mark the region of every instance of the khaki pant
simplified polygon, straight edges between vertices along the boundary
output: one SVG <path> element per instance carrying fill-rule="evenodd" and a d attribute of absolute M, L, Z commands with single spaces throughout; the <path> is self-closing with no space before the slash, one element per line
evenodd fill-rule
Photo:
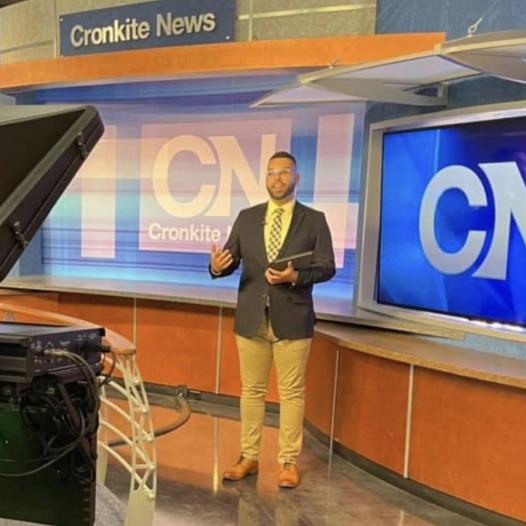
<path fill-rule="evenodd" d="M 273 360 L 276 368 L 280 405 L 279 448 L 278 463 L 295 463 L 301 451 L 303 438 L 303 425 L 305 398 L 305 370 L 311 346 L 311 338 L 290 340 L 277 340 L 267 317 L 265 316 L 256 336 L 251 339 L 236 335 L 236 339 L 239 355 L 242 386 L 241 403 L 241 453 L 246 459 L 258 460 L 265 410 L 265 399 L 267 391 L 269 374 Z"/>

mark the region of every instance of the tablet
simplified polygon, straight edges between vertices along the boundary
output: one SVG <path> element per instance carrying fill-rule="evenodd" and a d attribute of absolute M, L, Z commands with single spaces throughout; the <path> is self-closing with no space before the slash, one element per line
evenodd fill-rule
<path fill-rule="evenodd" d="M 269 264 L 269 267 L 281 271 L 285 270 L 287 266 L 289 261 L 291 261 L 295 270 L 306 268 L 311 264 L 313 251 L 308 251 L 291 255 L 281 258 L 275 260 Z"/>

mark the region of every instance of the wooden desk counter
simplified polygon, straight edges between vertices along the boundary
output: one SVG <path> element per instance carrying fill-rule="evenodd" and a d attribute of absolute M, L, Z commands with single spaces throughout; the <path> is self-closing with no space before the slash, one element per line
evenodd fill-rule
<path fill-rule="evenodd" d="M 316 332 L 328 338 L 342 348 L 351 349 L 375 356 L 420 367 L 484 381 L 526 389 L 526 346 L 525 349 L 525 360 L 473 350 L 456 346 L 454 342 L 448 344 L 431 338 L 408 334 L 329 322 L 319 322 L 316 326 Z"/>
<path fill-rule="evenodd" d="M 472 510 L 492 510 L 499 524 L 508 524 L 503 516 L 521 521 L 526 521 L 526 503 L 523 494 L 526 466 L 524 451 L 526 428 L 523 423 L 526 412 L 526 361 L 463 348 L 427 337 L 320 321 L 317 326 L 307 378 L 307 397 L 306 418 L 309 423 L 332 439 L 337 451 L 354 454 L 388 470 L 403 483 L 423 488 L 422 492 L 429 496 L 429 488 L 458 504 L 459 510 L 466 502 Z"/>
<path fill-rule="evenodd" d="M 318 322 L 307 372 L 306 421 L 333 442 L 336 451 L 357 456 L 399 479 L 480 509 L 490 510 L 500 517 L 526 521 L 526 500 L 522 497 L 526 470 L 526 427 L 522 424 L 526 410 L 526 363 L 521 360 L 472 350 L 429 337 L 324 321 Z M 216 395 L 240 396 L 239 372 L 233 329 L 234 310 L 225 303 L 188 303 L 185 298 L 140 298 L 123 295 L 119 289 L 101 296 L 95 289 L 90 296 L 86 290 L 44 290 L 44 286 L 36 286 L 37 292 L 3 291 L 1 300 L 29 306 L 45 303 L 47 309 L 100 324 L 123 335 L 136 345 L 139 365 L 145 381 L 170 386 L 185 384 L 192 389 Z M 278 401 L 274 377 L 270 380 L 269 401 Z"/>

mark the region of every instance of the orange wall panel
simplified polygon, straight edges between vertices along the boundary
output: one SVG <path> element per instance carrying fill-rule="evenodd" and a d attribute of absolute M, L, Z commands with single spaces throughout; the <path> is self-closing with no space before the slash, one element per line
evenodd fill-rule
<path fill-rule="evenodd" d="M 239 397 L 241 393 L 241 385 L 239 369 L 239 362 L 234 331 L 234 319 L 235 313 L 232 309 L 227 310 L 223 309 L 223 314 L 221 344 L 221 366 L 220 389 L 220 394 L 235 396 Z M 279 399 L 277 388 L 276 376 L 274 367 L 272 367 L 269 379 L 269 384 L 267 396 L 267 401 L 273 402 L 277 402 Z"/>
<path fill-rule="evenodd" d="M 335 371 L 336 363 L 337 345 L 326 338 L 319 336 L 314 336 L 313 343 L 306 373 L 306 403 L 305 414 L 306 420 L 326 435 L 330 436 L 332 413 Z"/>
<path fill-rule="evenodd" d="M 59 313 L 91 322 L 116 332 L 122 336 L 133 342 L 133 299 L 129 298 L 111 297 L 107 296 L 83 294 L 65 293 L 60 293 L 58 303 L 58 309 Z"/>
<path fill-rule="evenodd" d="M 361 455 L 398 473 L 403 473 L 406 419 L 408 394 L 409 370 L 408 365 L 395 362 L 358 352 L 342 349 L 340 353 L 335 420 L 335 440 Z"/>
<path fill-rule="evenodd" d="M 518 481 L 525 481 L 526 461 L 523 448 L 526 441 L 526 428 L 523 423 L 526 412 L 526 393 L 520 390 L 417 368 L 415 378 L 409 473 L 410 478 L 439 490 L 480 506 L 525 521 L 526 517 L 526 503 L 523 484 Z"/>
<path fill-rule="evenodd" d="M 58 294 L 54 292 L 28 292 L 10 291 L 5 289 L 0 291 L 0 302 L 33 309 L 51 312 L 57 312 L 58 304 Z"/>
<path fill-rule="evenodd" d="M 137 351 L 139 368 L 144 381 L 167 385 L 187 384 L 189 388 L 210 392 L 215 392 L 217 353 L 217 341 L 219 308 L 162 301 L 137 300 Z"/>

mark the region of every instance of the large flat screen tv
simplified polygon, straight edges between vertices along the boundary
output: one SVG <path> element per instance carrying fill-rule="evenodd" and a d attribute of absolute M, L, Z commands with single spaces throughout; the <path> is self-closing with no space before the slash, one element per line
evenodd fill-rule
<path fill-rule="evenodd" d="M 359 307 L 427 323 L 452 324 L 467 330 L 486 329 L 526 335 L 526 101 L 520 103 L 436 113 L 374 124 L 371 128 L 369 157 L 364 200 L 357 302 Z"/>

